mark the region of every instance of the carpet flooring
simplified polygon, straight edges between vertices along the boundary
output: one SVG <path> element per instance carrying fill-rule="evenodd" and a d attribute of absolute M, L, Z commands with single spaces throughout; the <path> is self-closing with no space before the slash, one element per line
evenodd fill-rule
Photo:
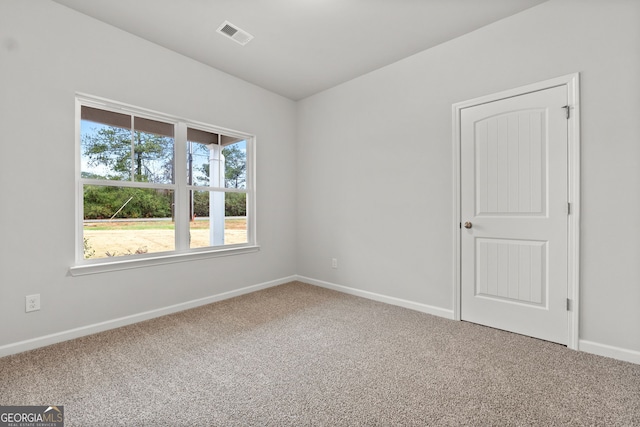
<path fill-rule="evenodd" d="M 640 365 L 569 350 L 562 346 L 465 322 L 457 322 L 296 282 L 286 284 L 213 304 L 0 359 L 0 405 L 64 405 L 66 426 L 442 426 L 450 425 L 491 426 L 640 426 Z"/>

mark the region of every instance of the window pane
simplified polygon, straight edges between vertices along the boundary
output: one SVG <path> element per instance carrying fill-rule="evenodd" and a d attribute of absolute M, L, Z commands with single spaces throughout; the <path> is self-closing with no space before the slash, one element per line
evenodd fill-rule
<path fill-rule="evenodd" d="M 102 258 L 169 251 L 175 250 L 175 228 L 172 218 L 173 190 L 146 189 L 123 187 L 84 185 L 84 222 L 83 226 L 84 258 Z"/>
<path fill-rule="evenodd" d="M 140 182 L 148 182 L 169 184 L 173 183 L 174 134 L 174 125 L 153 120 L 136 117 L 134 118 L 133 171 L 134 180 Z"/>
<path fill-rule="evenodd" d="M 246 188 L 246 141 L 233 137 L 195 129 L 188 128 L 187 133 L 188 140 L 187 145 L 187 169 L 188 175 L 187 180 L 189 185 L 231 188 Z"/>
<path fill-rule="evenodd" d="M 222 151 L 223 157 L 225 188 L 246 188 L 246 165 L 247 161 L 246 148 L 246 141 L 242 140 L 225 145 Z"/>
<path fill-rule="evenodd" d="M 212 191 L 191 191 L 192 220 L 190 226 L 190 248 L 196 248 L 247 243 L 246 193 L 228 193 Z"/>
<path fill-rule="evenodd" d="M 131 117 L 127 115 L 105 111 L 83 106 L 81 113 L 81 128 L 80 132 L 81 144 L 81 169 L 83 178 L 105 179 L 112 180 L 131 180 Z"/>
<path fill-rule="evenodd" d="M 211 182 L 210 177 L 211 165 L 210 163 L 213 150 L 218 150 L 217 144 L 207 144 L 191 141 L 187 141 L 187 156 L 187 171 L 188 175 L 187 180 L 188 185 L 201 186 L 209 186 Z"/>

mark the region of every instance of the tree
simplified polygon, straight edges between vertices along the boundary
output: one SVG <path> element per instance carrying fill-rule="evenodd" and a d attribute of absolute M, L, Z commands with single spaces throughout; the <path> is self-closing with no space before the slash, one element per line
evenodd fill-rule
<path fill-rule="evenodd" d="M 226 147 L 222 150 L 222 153 L 225 157 L 225 178 L 226 186 L 232 188 L 244 188 L 246 180 L 246 155 L 237 145 L 233 144 Z"/>
<path fill-rule="evenodd" d="M 225 193 L 225 216 L 246 216 L 246 193 Z"/>
<path fill-rule="evenodd" d="M 102 126 L 95 132 L 83 133 L 81 142 L 83 158 L 89 166 L 104 166 L 108 172 L 106 178 L 117 180 L 129 180 L 133 174 L 136 181 L 143 182 L 172 182 L 173 138 L 153 134 L 139 131 L 133 131 L 133 141 L 131 129 L 109 126 Z M 132 149 L 134 165 L 132 169 Z"/>
<path fill-rule="evenodd" d="M 209 191 L 194 191 L 193 194 L 193 215 L 197 216 L 202 218 L 209 217 Z"/>

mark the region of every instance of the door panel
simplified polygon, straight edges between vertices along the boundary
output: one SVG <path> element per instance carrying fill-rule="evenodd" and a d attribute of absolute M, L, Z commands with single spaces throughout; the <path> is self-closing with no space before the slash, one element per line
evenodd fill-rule
<path fill-rule="evenodd" d="M 472 227 L 461 232 L 462 268 L 461 319 L 560 343 L 567 344 L 568 318 L 566 309 L 567 287 L 567 121 L 563 107 L 567 102 L 567 87 L 561 86 L 463 109 L 461 113 L 461 208 L 462 222 L 472 222 Z"/>
<path fill-rule="evenodd" d="M 531 110 L 494 116 L 475 123 L 476 147 L 476 193 L 478 198 L 476 206 L 476 215 L 490 215 L 506 213 L 513 214 L 544 214 L 546 210 L 546 175 L 545 166 L 546 148 L 543 143 L 544 119 L 542 110 Z"/>
<path fill-rule="evenodd" d="M 480 238 L 476 240 L 477 270 L 475 295 L 477 296 L 541 306 L 546 302 L 546 254 L 546 242 L 540 241 L 526 241 Z"/>

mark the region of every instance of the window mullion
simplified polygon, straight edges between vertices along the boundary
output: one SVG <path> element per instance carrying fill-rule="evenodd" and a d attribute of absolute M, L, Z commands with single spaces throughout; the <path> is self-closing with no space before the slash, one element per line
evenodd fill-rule
<path fill-rule="evenodd" d="M 135 116 L 131 115 L 131 122 L 130 126 L 131 132 L 131 147 L 130 151 L 131 153 L 130 158 L 131 156 L 130 175 L 130 181 L 135 181 L 135 133 L 135 129 L 134 128 L 135 124 L 134 117 Z"/>
<path fill-rule="evenodd" d="M 256 184 L 254 172 L 255 170 L 255 137 L 246 139 L 247 144 L 246 148 L 247 152 L 246 177 L 245 182 L 247 198 L 246 214 L 247 220 L 247 242 L 255 245 L 257 236 L 256 231 Z"/>
<path fill-rule="evenodd" d="M 189 236 L 190 232 L 189 221 L 189 205 L 188 188 L 186 180 L 187 176 L 187 127 L 185 123 L 179 122 L 176 126 L 176 132 L 174 148 L 174 157 L 175 161 L 174 174 L 176 187 L 174 205 L 175 237 L 176 251 L 185 251 L 189 249 Z"/>

